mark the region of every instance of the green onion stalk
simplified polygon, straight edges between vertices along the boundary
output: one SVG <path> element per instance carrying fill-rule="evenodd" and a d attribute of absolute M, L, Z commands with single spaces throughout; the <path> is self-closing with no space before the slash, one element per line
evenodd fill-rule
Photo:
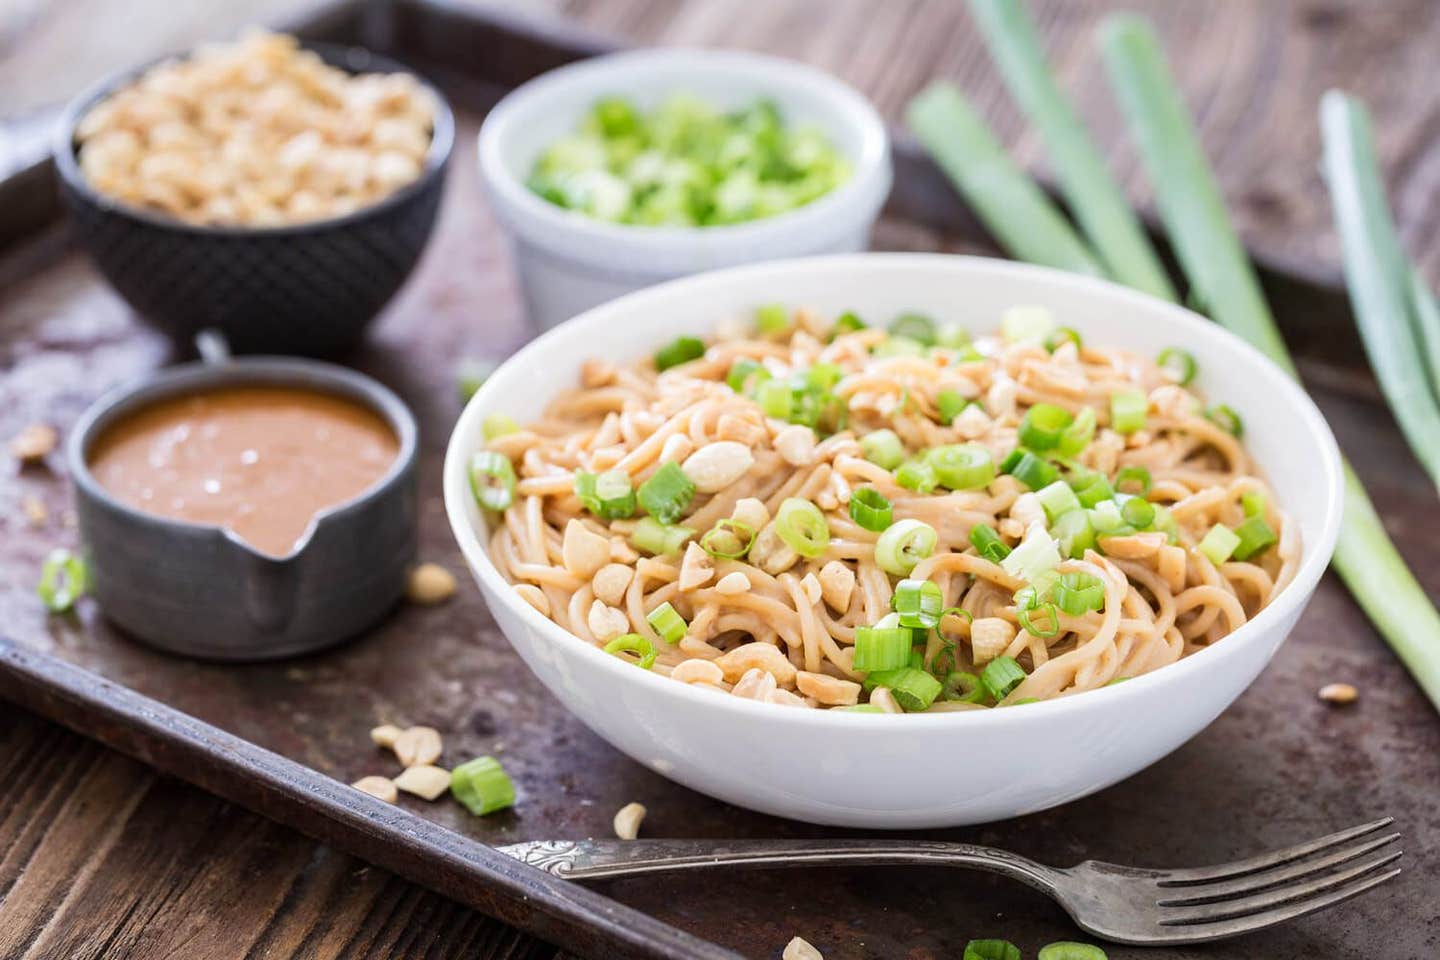
<path fill-rule="evenodd" d="M 1153 31 L 1138 17 L 1115 14 L 1102 27 L 1102 42 L 1109 74 L 1131 128 L 1135 131 L 1144 163 L 1157 196 L 1159 209 L 1188 280 L 1220 323 L 1251 342 L 1294 377 L 1295 368 L 1262 295 L 1255 274 L 1229 222 L 1218 189 Z M 1333 564 L 1355 598 L 1433 702 L 1440 709 L 1440 616 L 1388 537 L 1373 506 L 1353 470 L 1345 464 L 1345 509 Z"/>

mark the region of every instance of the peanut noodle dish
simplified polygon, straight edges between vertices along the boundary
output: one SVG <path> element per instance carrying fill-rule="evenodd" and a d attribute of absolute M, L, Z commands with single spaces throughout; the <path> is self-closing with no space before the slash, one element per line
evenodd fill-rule
<path fill-rule="evenodd" d="M 907 312 L 880 328 L 850 313 L 832 318 L 772 304 L 708 342 L 686 335 L 626 367 L 595 359 L 582 366 L 580 387 L 562 392 L 531 425 L 494 413 L 484 423 L 485 446 L 468 464 L 472 492 L 493 518 L 489 554 L 521 598 L 560 626 L 622 660 L 708 691 L 789 706 L 892 713 L 954 711 L 1010 706 L 1087 691 L 1158 669 L 1223 638 L 1256 614 L 1293 578 L 1300 559 L 1299 529 L 1278 507 L 1241 443 L 1242 420 L 1228 405 L 1207 403 L 1192 386 L 1197 362 L 1180 348 L 1152 358 L 1087 342 L 1043 308 L 1016 306 L 1004 312 L 996 334 L 972 338 L 963 328 Z"/>

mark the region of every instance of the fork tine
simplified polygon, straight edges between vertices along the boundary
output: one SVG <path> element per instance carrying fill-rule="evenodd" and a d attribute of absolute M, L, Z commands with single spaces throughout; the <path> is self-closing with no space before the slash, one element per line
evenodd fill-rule
<path fill-rule="evenodd" d="M 1212 923 L 1264 914 L 1293 903 L 1303 902 L 1333 890 L 1342 889 L 1373 875 L 1379 869 L 1392 863 L 1402 855 L 1402 851 L 1394 850 L 1368 855 L 1347 868 L 1302 882 L 1272 889 L 1260 894 L 1191 908 L 1165 908 L 1158 923 L 1162 926 L 1181 926 Z"/>
<path fill-rule="evenodd" d="M 1240 877 L 1283 865 L 1353 839 L 1375 832 L 1393 823 L 1393 818 L 1388 817 L 1347 829 L 1321 838 L 1246 859 L 1209 867 L 1183 870 L 1166 871 L 1165 876 L 1157 881 L 1162 887 L 1195 885 Z"/>
<path fill-rule="evenodd" d="M 1306 858 L 1263 871 L 1245 874 L 1235 879 L 1179 888 L 1175 897 L 1158 901 L 1157 906 L 1194 906 L 1228 900 L 1286 884 L 1313 874 L 1319 873 L 1369 854 L 1397 841 L 1402 834 L 1396 832 L 1374 839 L 1341 845 L 1324 851 L 1324 856 Z"/>
<path fill-rule="evenodd" d="M 1187 931 L 1176 942 L 1199 942 L 1223 939 L 1260 930 L 1319 911 L 1363 893 L 1398 876 L 1403 871 L 1397 867 L 1381 873 L 1369 875 L 1352 883 L 1332 890 L 1320 896 L 1288 904 L 1279 909 L 1213 923 L 1193 924 L 1178 928 L 1168 926 L 1164 929 Z"/>

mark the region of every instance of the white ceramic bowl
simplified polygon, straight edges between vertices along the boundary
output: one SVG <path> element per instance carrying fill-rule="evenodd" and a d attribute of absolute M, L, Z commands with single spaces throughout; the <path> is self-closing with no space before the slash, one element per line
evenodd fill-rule
<path fill-rule="evenodd" d="M 1252 682 L 1296 623 L 1332 553 L 1340 521 L 1342 482 L 1338 449 L 1319 411 L 1299 387 L 1247 343 L 1188 311 L 1103 281 L 997 260 L 931 255 L 873 254 L 807 259 L 726 270 L 665 284 L 594 309 L 537 339 L 502 366 L 473 398 L 454 429 L 444 469 L 445 501 L 455 535 L 501 629 L 542 682 L 593 730 L 637 761 L 698 791 L 768 813 L 828 824 L 877 828 L 939 827 L 996 820 L 1051 807 L 1098 790 L 1152 764 L 1204 728 Z M 622 362 L 646 355 L 679 333 L 708 334 L 717 322 L 768 301 L 807 305 L 833 315 L 849 308 L 875 321 L 912 309 L 980 331 L 994 328 L 1006 306 L 1045 305 L 1092 343 L 1124 346 L 1152 356 L 1168 345 L 1184 347 L 1199 361 L 1201 389 L 1236 408 L 1245 421 L 1245 442 L 1303 535 L 1303 559 L 1295 581 L 1251 621 L 1218 643 L 1165 668 L 1114 686 L 1019 708 L 902 717 L 800 710 L 699 691 L 606 655 L 543 617 L 516 596 L 490 561 L 479 535 L 485 523 L 466 488 L 465 461 L 481 444 L 482 419 L 500 411 L 524 421 L 537 415 L 555 389 L 577 382 L 579 364 L 592 355 Z"/>
<path fill-rule="evenodd" d="M 479 134 L 478 164 L 496 215 L 512 241 L 515 263 L 532 320 L 543 330 L 616 296 L 670 279 L 715 268 L 788 257 L 862 251 L 892 181 L 886 127 L 870 103 L 851 88 L 822 71 L 787 60 L 745 52 L 670 48 L 635 51 L 596 58 L 553 70 L 517 88 L 488 113 Z M 557 207 L 532 193 L 524 184 L 537 156 L 552 142 L 571 132 L 596 99 L 609 94 L 624 95 L 649 108 L 674 93 L 689 93 L 726 108 L 737 108 L 765 96 L 778 103 L 787 124 L 813 125 L 825 131 L 854 167 L 852 177 L 832 192 L 792 212 L 743 224 L 700 228 L 649 227 L 609 223 Z"/>

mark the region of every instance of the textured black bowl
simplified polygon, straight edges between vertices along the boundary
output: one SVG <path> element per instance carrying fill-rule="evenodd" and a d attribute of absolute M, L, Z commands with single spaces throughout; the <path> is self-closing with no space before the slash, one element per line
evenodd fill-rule
<path fill-rule="evenodd" d="M 420 178 L 379 202 L 342 217 L 290 226 L 259 228 L 194 226 L 102 196 L 87 182 L 78 165 L 74 131 L 87 111 L 160 60 L 104 81 L 72 102 L 62 117 L 54 153 L 62 197 L 71 214 L 74 235 L 113 286 L 144 319 L 188 347 L 197 331 L 213 327 L 223 333 L 232 351 L 335 356 L 357 345 L 368 325 L 409 276 L 433 228 L 454 137 L 454 118 L 439 92 L 430 87 L 437 106 L 431 145 Z M 358 48 L 306 44 L 327 62 L 350 72 L 409 72 L 401 65 Z"/>

